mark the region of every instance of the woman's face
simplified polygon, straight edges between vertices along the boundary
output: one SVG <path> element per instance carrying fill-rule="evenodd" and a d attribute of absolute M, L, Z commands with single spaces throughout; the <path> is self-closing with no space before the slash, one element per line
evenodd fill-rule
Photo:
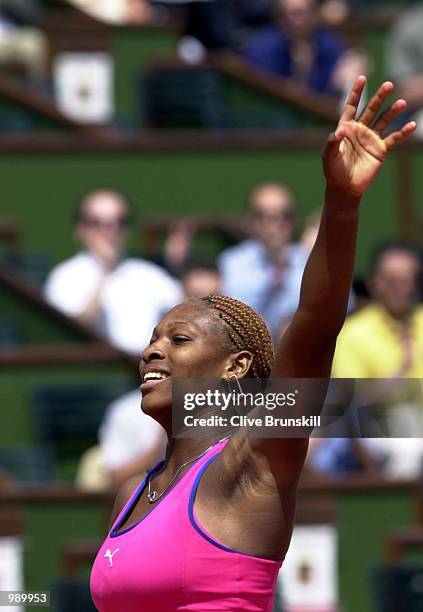
<path fill-rule="evenodd" d="M 225 332 L 219 321 L 213 319 L 209 310 L 189 302 L 174 307 L 159 323 L 153 332 L 150 344 L 143 353 L 140 364 L 142 403 L 142 409 L 166 427 L 170 427 L 171 417 L 172 391 L 171 378 L 217 379 L 225 376 L 225 372 L 231 362 L 231 355 L 225 347 Z"/>

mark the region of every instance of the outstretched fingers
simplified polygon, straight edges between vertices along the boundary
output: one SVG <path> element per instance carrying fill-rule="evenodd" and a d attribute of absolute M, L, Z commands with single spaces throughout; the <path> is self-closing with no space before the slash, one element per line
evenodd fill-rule
<path fill-rule="evenodd" d="M 389 109 L 384 112 L 375 124 L 373 129 L 381 136 L 385 130 L 394 119 L 405 110 L 407 106 L 407 102 L 403 99 L 399 99 L 393 103 Z"/>
<path fill-rule="evenodd" d="M 387 136 L 384 140 L 385 145 L 388 151 L 389 151 L 396 146 L 400 144 L 405 140 L 415 131 L 416 127 L 416 122 L 412 121 L 406 124 L 400 129 Z"/>
<path fill-rule="evenodd" d="M 375 93 L 367 104 L 364 110 L 359 119 L 359 122 L 367 126 L 370 126 L 376 117 L 385 101 L 388 96 L 393 92 L 394 86 L 392 82 L 386 81 L 379 87 L 376 93 Z"/>
<path fill-rule="evenodd" d="M 344 109 L 342 113 L 340 118 L 340 122 L 347 121 L 355 119 L 357 111 L 363 91 L 365 87 L 366 83 L 366 76 L 361 75 L 356 79 L 350 94 L 345 104 Z"/>

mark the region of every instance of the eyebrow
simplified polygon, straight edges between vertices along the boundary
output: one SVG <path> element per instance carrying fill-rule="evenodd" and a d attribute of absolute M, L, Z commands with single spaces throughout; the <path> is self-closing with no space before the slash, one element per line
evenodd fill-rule
<path fill-rule="evenodd" d="M 179 320 L 177 321 L 173 321 L 169 324 L 169 328 L 172 329 L 181 325 L 187 326 L 189 328 L 193 331 L 198 331 L 201 327 L 192 322 L 184 320 Z"/>
<path fill-rule="evenodd" d="M 184 320 L 180 320 L 176 321 L 172 321 L 169 325 L 170 329 L 177 327 L 179 325 L 185 325 L 193 329 L 194 327 L 198 328 L 200 327 L 196 325 L 191 322 Z M 152 336 L 157 335 L 158 331 L 158 327 L 155 327 L 152 332 Z"/>
<path fill-rule="evenodd" d="M 192 325 L 191 324 L 189 321 L 180 320 L 182 321 L 175 321 L 171 322 L 170 326 L 171 325 L 175 325 L 174 326 L 182 324 Z"/>

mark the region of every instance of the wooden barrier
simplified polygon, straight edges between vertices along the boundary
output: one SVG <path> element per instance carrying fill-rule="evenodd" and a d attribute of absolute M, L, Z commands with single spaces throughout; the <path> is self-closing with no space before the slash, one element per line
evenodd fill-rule
<path fill-rule="evenodd" d="M 416 550 L 423 551 L 423 527 L 416 527 L 412 528 L 392 531 L 388 536 L 385 542 L 385 559 L 387 563 L 394 564 L 398 563 L 403 560 L 406 553 Z"/>

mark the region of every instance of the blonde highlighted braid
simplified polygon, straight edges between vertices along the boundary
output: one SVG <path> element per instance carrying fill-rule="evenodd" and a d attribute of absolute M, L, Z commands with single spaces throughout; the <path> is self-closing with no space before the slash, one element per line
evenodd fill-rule
<path fill-rule="evenodd" d="M 274 350 L 271 335 L 263 319 L 248 305 L 240 301 L 230 297 L 218 294 L 214 294 L 199 299 L 202 303 L 218 312 L 220 319 L 224 321 L 226 330 L 236 350 L 248 350 L 254 355 L 250 370 L 253 377 L 263 379 L 269 378 L 274 361 Z"/>

